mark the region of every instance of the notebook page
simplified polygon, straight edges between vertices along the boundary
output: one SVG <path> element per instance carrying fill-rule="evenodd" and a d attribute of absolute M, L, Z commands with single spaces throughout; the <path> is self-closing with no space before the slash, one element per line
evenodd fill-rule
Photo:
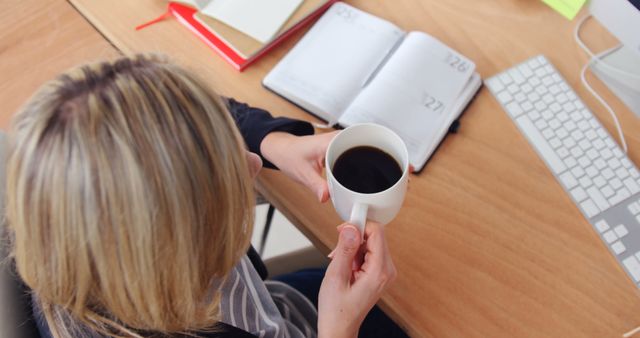
<path fill-rule="evenodd" d="M 364 83 L 404 34 L 398 27 L 386 21 L 342 3 L 338 2 L 327 11 L 304 37 L 267 76 L 264 81 L 264 85 L 325 120 L 335 122 L 340 115 L 361 89 Z"/>
<path fill-rule="evenodd" d="M 298 7 L 303 0 L 213 0 L 202 9 L 202 13 L 212 17 L 248 35 L 263 44 L 269 42 Z"/>
<path fill-rule="evenodd" d="M 371 82 L 361 92 L 351 104 L 340 119 L 340 123 L 347 126 L 357 123 L 372 122 L 384 125 L 395 131 L 406 143 L 412 164 L 422 165 L 416 160 L 424 157 L 424 153 L 437 140 L 444 123 L 451 119 L 451 109 L 468 81 L 475 68 L 474 63 L 427 34 L 416 32 L 411 32 Z"/>

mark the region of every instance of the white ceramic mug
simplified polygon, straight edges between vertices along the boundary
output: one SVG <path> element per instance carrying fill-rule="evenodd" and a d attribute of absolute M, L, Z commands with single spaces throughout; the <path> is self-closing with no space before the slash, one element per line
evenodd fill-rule
<path fill-rule="evenodd" d="M 383 126 L 370 123 L 354 125 L 340 132 L 332 141 L 327 149 L 325 161 L 326 173 L 331 199 L 336 210 L 342 219 L 357 226 L 363 235 L 366 220 L 371 220 L 384 225 L 390 222 L 398 213 L 403 203 L 407 187 L 409 172 L 409 165 L 408 152 L 405 144 L 397 134 Z M 376 193 L 360 193 L 348 189 L 335 178 L 332 171 L 334 164 L 341 154 L 350 149 L 359 146 L 370 146 L 382 150 L 393 157 L 401 167 L 402 171 L 401 177 L 394 185 L 387 189 Z"/>

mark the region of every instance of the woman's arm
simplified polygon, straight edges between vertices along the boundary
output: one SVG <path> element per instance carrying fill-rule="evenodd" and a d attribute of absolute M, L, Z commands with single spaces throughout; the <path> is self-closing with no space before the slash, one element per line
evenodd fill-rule
<path fill-rule="evenodd" d="M 235 121 L 247 145 L 248 150 L 261 156 L 265 167 L 272 168 L 276 168 L 276 166 L 263 156 L 261 149 L 261 143 L 268 134 L 274 132 L 282 132 L 297 136 L 310 135 L 314 134 L 313 126 L 308 122 L 282 117 L 272 117 L 270 113 L 263 109 L 252 107 L 244 103 L 239 102 L 232 98 L 228 98 L 226 101 L 228 109 Z"/>
<path fill-rule="evenodd" d="M 337 132 L 326 133 L 313 136 L 314 130 L 310 123 L 283 117 L 274 118 L 267 111 L 240 103 L 232 99 L 228 99 L 228 107 L 250 151 L 261 156 L 265 167 L 272 168 L 278 168 L 291 178 L 309 188 L 317 197 L 320 202 L 328 201 L 329 195 L 328 186 L 322 174 L 326 149 Z"/>

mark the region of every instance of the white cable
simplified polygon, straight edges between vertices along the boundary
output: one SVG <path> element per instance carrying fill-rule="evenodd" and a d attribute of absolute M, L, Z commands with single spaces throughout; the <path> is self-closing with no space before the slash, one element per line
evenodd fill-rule
<path fill-rule="evenodd" d="M 640 332 L 640 327 L 638 327 L 622 335 L 622 337 L 627 338 L 631 337 L 637 333 Z"/>
<path fill-rule="evenodd" d="M 592 94 L 609 113 L 613 119 L 619 136 L 622 147 L 625 153 L 627 153 L 628 149 L 626 141 L 619 121 L 616 114 L 606 101 L 594 90 L 588 82 L 586 78 L 586 72 L 588 68 L 593 62 L 593 58 L 584 65 L 581 71 L 581 79 L 582 83 L 587 90 Z"/>
<path fill-rule="evenodd" d="M 587 14 L 578 22 L 574 31 L 574 39 L 583 50 L 590 58 L 595 60 L 599 65 L 611 71 L 619 74 L 625 76 L 636 79 L 640 79 L 640 75 L 631 73 L 611 65 L 605 62 L 598 56 L 589 49 L 579 35 L 581 29 L 586 20 L 592 17 L 592 14 Z M 618 49 L 622 47 L 622 44 L 610 50 L 611 51 Z"/>
<path fill-rule="evenodd" d="M 627 75 L 634 75 L 626 72 L 601 61 L 601 56 L 608 51 L 596 55 L 584 44 L 580 38 L 579 33 L 582 26 L 587 19 L 592 16 L 589 14 L 579 21 L 574 31 L 574 37 L 576 41 L 585 52 L 589 55 L 590 59 L 583 67 L 581 71 L 581 81 L 584 86 L 599 102 L 609 113 L 612 117 L 616 126 L 617 132 L 618 132 L 621 145 L 626 154 L 628 150 L 627 144 L 619 121 L 615 112 L 603 98 L 591 87 L 586 78 L 586 71 L 592 63 L 597 62 L 600 64 L 613 71 Z"/>

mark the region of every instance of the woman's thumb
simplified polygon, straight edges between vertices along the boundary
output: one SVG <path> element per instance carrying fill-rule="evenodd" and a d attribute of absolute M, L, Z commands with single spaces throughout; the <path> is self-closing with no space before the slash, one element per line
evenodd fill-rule
<path fill-rule="evenodd" d="M 339 240 L 331 263 L 329 268 L 331 272 L 337 275 L 346 281 L 350 281 L 352 272 L 352 264 L 359 250 L 361 242 L 361 236 L 357 228 L 352 225 L 348 224 L 341 229 L 339 236 Z"/>

